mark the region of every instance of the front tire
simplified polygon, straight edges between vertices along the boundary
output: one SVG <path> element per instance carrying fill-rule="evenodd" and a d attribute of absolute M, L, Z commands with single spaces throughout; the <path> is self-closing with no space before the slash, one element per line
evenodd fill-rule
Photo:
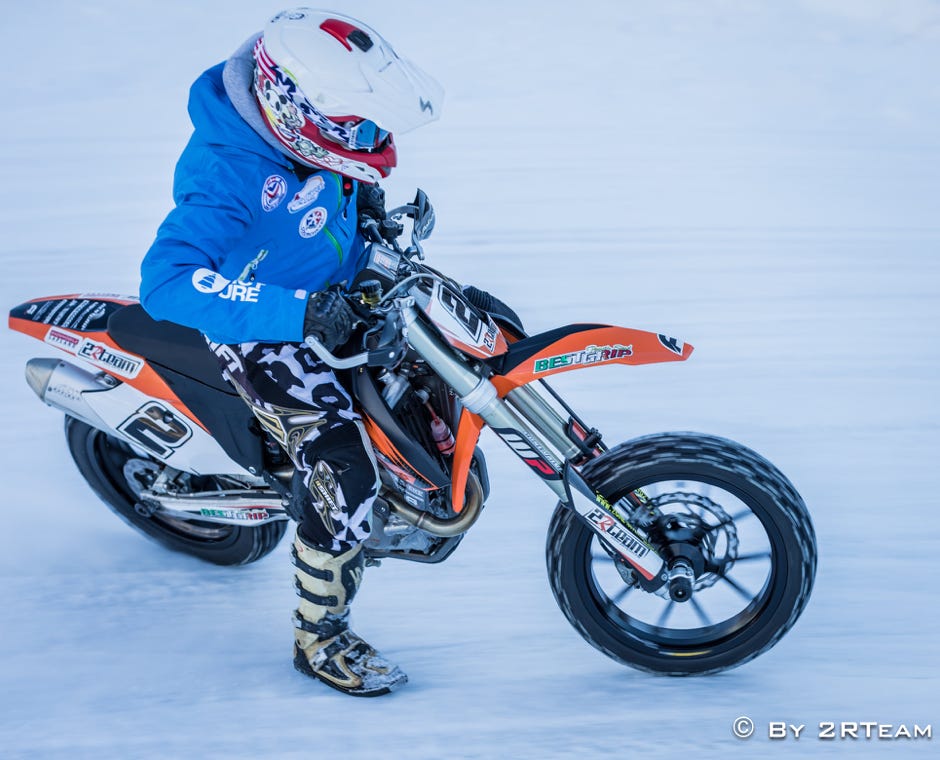
<path fill-rule="evenodd" d="M 161 464 L 152 459 L 143 457 L 122 441 L 77 419 L 66 416 L 65 433 L 70 453 L 84 479 L 112 511 L 130 525 L 166 547 L 217 565 L 240 565 L 254 562 L 273 550 L 286 530 L 286 520 L 254 526 L 234 526 L 161 516 L 158 512 L 146 517 L 135 510 L 137 500 L 134 487 L 128 482 L 127 474 L 135 469 L 127 466 L 129 462 L 140 463 L 141 467 Z"/>
<path fill-rule="evenodd" d="M 816 569 L 815 535 L 804 503 L 792 485 L 770 462 L 740 444 L 717 437 L 686 433 L 655 434 L 621 444 L 583 467 L 583 476 L 612 503 L 641 488 L 661 526 L 668 526 L 684 542 L 680 551 L 700 554 L 692 598 L 683 604 L 671 599 L 663 587 L 651 593 L 640 588 L 630 567 L 604 545 L 575 512 L 559 504 L 550 523 L 546 548 L 548 571 L 553 593 L 566 618 L 590 644 L 621 663 L 650 672 L 677 676 L 718 672 L 745 663 L 771 648 L 795 623 L 808 601 Z M 664 531 L 656 548 L 664 551 Z"/>

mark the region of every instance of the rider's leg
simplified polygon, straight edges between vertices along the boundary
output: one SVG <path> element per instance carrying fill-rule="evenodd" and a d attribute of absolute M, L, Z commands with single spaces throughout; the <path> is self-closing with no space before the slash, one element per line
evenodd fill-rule
<path fill-rule="evenodd" d="M 303 344 L 250 344 L 216 348 L 216 353 L 225 366 L 225 373 L 260 421 L 291 457 L 306 492 L 300 495 L 302 511 L 292 550 L 299 604 L 295 614 L 295 668 L 349 694 L 364 696 L 384 694 L 406 682 L 407 676 L 349 629 L 349 606 L 361 582 L 363 569 L 362 542 L 369 537 L 371 509 L 377 493 L 378 477 L 371 450 L 349 397 L 332 372 Z"/>

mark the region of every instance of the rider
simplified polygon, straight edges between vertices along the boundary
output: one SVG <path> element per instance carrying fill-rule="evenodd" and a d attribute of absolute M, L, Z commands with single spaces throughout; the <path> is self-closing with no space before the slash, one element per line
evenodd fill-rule
<path fill-rule="evenodd" d="M 385 219 L 384 194 L 377 184 L 397 164 L 393 136 L 438 118 L 444 92 L 432 78 L 396 54 L 389 43 L 371 27 L 339 13 L 300 8 L 279 13 L 223 63 L 210 68 L 192 86 L 188 108 L 195 130 L 175 169 L 173 208 L 142 264 L 141 300 L 149 315 L 200 329 L 207 337 L 227 378 L 291 458 L 308 493 L 292 548 L 299 602 L 295 615 L 294 667 L 346 693 L 368 697 L 386 693 L 406 682 L 405 674 L 349 629 L 349 605 L 362 580 L 362 543 L 369 537 L 371 512 L 379 480 L 369 444 L 349 396 L 329 368 L 302 341 L 313 335 L 330 351 L 349 340 L 356 317 L 338 290 L 361 269 L 365 245 L 358 227 L 359 216 Z"/>

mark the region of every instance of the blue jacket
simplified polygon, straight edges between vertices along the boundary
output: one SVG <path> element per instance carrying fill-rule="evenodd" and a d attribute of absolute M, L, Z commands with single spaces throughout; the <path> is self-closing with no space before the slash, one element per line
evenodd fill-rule
<path fill-rule="evenodd" d="M 365 243 L 357 230 L 356 181 L 350 194 L 344 195 L 342 177 L 329 171 L 317 171 L 299 178 L 296 165 L 264 140 L 240 116 L 225 93 L 221 63 L 205 72 L 191 87 L 189 111 L 195 130 L 175 170 L 173 194 L 176 207 L 168 214 L 142 264 L 141 302 L 152 317 L 194 327 L 216 342 L 301 342 L 307 293 L 350 280 L 361 269 Z"/>

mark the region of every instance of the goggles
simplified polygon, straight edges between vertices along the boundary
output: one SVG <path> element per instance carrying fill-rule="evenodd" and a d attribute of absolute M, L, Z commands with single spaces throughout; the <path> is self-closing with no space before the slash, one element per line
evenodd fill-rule
<path fill-rule="evenodd" d="M 341 144 L 352 150 L 375 150 L 381 148 L 388 140 L 390 133 L 386 130 L 379 128 L 375 122 L 365 119 L 355 121 L 356 117 L 337 117 L 327 118 L 318 112 L 306 101 L 306 106 L 320 118 L 312 118 L 312 114 L 302 106 L 306 116 L 315 123 L 325 137 Z"/>

